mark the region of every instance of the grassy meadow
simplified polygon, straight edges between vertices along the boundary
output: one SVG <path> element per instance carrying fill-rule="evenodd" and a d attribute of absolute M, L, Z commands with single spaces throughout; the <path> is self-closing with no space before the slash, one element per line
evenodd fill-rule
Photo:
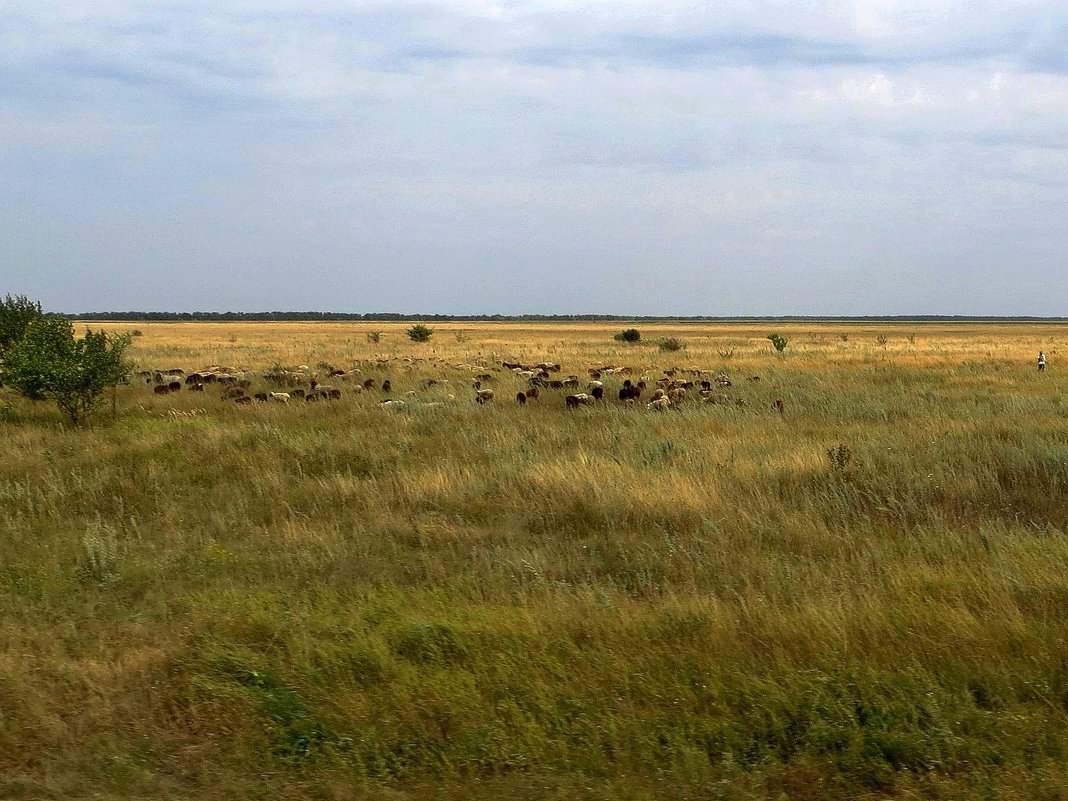
<path fill-rule="evenodd" d="M 402 412 L 380 409 L 381 392 L 346 393 L 338 402 L 236 405 L 215 389 L 158 396 L 141 382 L 124 387 L 86 430 L 67 426 L 54 407 L 0 395 L 0 799 L 604 799 L 1068 799 L 1068 325 L 835 323 L 639 324 L 644 342 L 633 346 L 612 340 L 622 324 L 435 324 L 431 343 L 411 343 L 403 325 L 331 323 L 105 324 L 110 331 L 138 331 L 130 352 L 139 369 L 198 368 L 214 363 L 261 371 L 278 364 L 352 368 L 414 394 Z M 500 367 L 500 361 L 557 362 L 586 382 L 588 368 L 622 364 L 653 381 L 671 367 L 729 374 L 731 404 L 703 405 L 692 393 L 679 408 L 659 413 L 615 401 L 622 377 L 607 377 L 604 406 L 566 411 L 560 390 L 520 407 L 513 397 L 525 384 Z M 478 406 L 470 382 L 488 371 L 498 399 Z M 672 335 L 686 341 L 682 352 L 661 352 L 654 341 Z M 764 337 L 773 330 L 790 339 L 781 357 Z M 1040 348 L 1051 360 L 1043 375 L 1034 366 Z"/>

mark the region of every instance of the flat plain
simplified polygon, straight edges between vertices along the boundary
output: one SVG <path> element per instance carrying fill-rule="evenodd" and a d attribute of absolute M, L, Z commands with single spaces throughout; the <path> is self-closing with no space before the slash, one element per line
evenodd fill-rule
<path fill-rule="evenodd" d="M 391 382 L 405 409 L 382 409 L 383 392 L 344 381 L 337 402 L 234 404 L 215 387 L 158 396 L 142 381 L 124 387 L 86 430 L 68 427 L 53 407 L 0 395 L 0 798 L 585 799 L 1065 799 L 1068 784 L 1068 326 L 1050 324 L 756 323 L 639 325 L 642 344 L 613 341 L 622 324 L 434 323 L 431 342 L 411 343 L 399 323 L 107 323 L 91 327 L 137 332 L 130 353 L 139 371 L 224 365 L 259 373 L 278 365 L 303 365 L 325 377 L 332 367 Z M 520 406 L 514 396 L 528 385 L 501 363 L 555 362 L 586 385 L 591 368 L 625 366 L 652 386 L 668 370 L 691 381 L 729 376 L 728 403 L 702 403 L 697 391 L 660 413 L 615 399 L 624 375 L 604 374 L 605 402 L 569 411 L 558 389 Z M 496 400 L 476 405 L 471 383 L 486 373 Z M 765 338 L 772 331 L 789 339 L 782 355 Z M 670 336 L 686 343 L 675 353 L 656 346 Z M 1035 369 L 1039 349 L 1050 357 L 1046 373 Z"/>

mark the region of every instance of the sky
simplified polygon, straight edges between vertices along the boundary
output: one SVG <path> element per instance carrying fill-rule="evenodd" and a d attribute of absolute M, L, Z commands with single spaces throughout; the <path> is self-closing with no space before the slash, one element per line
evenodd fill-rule
<path fill-rule="evenodd" d="M 785 315 L 1067 315 L 1068 297 L 1068 4 L 1061 0 L 730 0 L 711 2 L 620 0 L 289 1 L 0 0 L 0 293 L 26 294 L 53 311 L 149 310 L 390 312 L 456 314 Z"/>

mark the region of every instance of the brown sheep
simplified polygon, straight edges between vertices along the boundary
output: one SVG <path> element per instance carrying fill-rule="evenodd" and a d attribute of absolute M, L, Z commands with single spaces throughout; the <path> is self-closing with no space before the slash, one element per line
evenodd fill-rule
<path fill-rule="evenodd" d="M 478 389 L 476 393 L 475 399 L 477 403 L 482 404 L 490 402 L 494 399 L 494 391 L 489 389 Z"/>
<path fill-rule="evenodd" d="M 516 396 L 517 401 L 521 406 L 527 402 L 527 395 L 523 392 L 518 392 Z"/>
<path fill-rule="evenodd" d="M 539 388 L 536 386 L 531 386 L 525 393 L 527 400 L 538 400 L 540 392 Z"/>
<path fill-rule="evenodd" d="M 784 414 L 785 410 L 785 406 L 784 402 L 780 399 L 776 399 L 772 405 L 775 411 L 779 412 L 780 414 Z"/>

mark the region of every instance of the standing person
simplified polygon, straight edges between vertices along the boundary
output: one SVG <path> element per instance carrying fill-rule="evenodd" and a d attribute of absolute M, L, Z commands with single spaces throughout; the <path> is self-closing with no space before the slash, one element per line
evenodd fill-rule
<path fill-rule="evenodd" d="M 1039 372 L 1045 371 L 1046 366 L 1046 357 L 1044 352 L 1040 351 L 1038 357 L 1037 363 Z"/>

